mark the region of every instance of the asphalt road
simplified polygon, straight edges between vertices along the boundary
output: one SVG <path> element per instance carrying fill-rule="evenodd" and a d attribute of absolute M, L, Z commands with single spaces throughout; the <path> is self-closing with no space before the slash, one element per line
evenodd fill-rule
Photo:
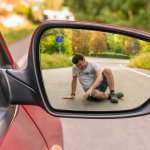
<path fill-rule="evenodd" d="M 24 69 L 26 67 L 27 63 L 27 59 L 29 47 L 30 45 L 31 35 L 11 45 L 8 45 L 10 52 L 15 62 L 18 66 L 19 68 Z"/>
<path fill-rule="evenodd" d="M 150 141 L 149 143 L 150 135 L 150 117 L 149 115 L 141 117 L 124 119 L 116 119 L 112 120 L 108 119 L 104 120 L 100 120 L 90 119 L 92 120 L 84 119 L 74 119 L 60 118 L 62 122 L 64 137 L 64 146 L 65 150 L 149 150 L 150 148 Z M 15 59 L 19 59 L 14 61 L 20 64 L 18 65 L 22 68 L 25 66 L 26 62 L 25 58 L 27 57 L 26 53 L 28 49 L 23 48 L 28 47 L 29 43 L 29 38 L 25 38 L 27 39 L 23 42 L 19 42 L 13 45 L 9 46 L 11 52 Z M 17 56 L 22 50 L 22 54 L 26 54 L 23 56 Z M 139 87 L 141 94 L 142 92 L 143 88 Z M 147 75 L 150 72 L 146 72 Z M 17 45 L 19 44 L 20 46 Z"/>

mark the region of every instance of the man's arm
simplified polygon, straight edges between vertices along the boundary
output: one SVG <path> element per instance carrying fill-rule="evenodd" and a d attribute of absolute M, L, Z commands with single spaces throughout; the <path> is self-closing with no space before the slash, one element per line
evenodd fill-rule
<path fill-rule="evenodd" d="M 86 100 L 88 96 L 91 96 L 93 90 L 99 86 L 99 85 L 102 80 L 102 74 L 100 70 L 97 70 L 96 73 L 96 80 L 95 81 L 84 95 L 84 97 Z"/>
<path fill-rule="evenodd" d="M 64 99 L 74 99 L 77 85 L 77 76 L 73 76 L 72 78 L 71 89 L 71 95 L 69 96 L 64 97 Z"/>
<path fill-rule="evenodd" d="M 71 83 L 72 89 L 71 95 L 72 95 L 76 96 L 75 95 L 77 84 L 77 76 L 73 76 L 72 81 L 72 85 Z"/>

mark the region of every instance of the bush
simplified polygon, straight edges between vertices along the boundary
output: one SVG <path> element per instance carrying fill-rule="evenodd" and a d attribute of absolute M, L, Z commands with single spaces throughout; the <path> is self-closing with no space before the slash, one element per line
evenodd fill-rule
<path fill-rule="evenodd" d="M 68 67 L 72 66 L 72 61 L 71 63 L 70 57 L 62 54 L 50 54 L 52 55 L 46 54 L 41 54 L 41 67 L 42 69 L 46 69 L 59 68 Z"/>
<path fill-rule="evenodd" d="M 127 66 L 137 68 L 149 69 L 150 71 L 150 53 L 144 53 L 142 54 L 141 54 L 131 59 L 131 61 L 129 65 Z"/>
<path fill-rule="evenodd" d="M 40 45 L 40 49 L 41 53 L 45 53 L 49 54 L 60 53 L 58 52 L 68 55 L 72 55 L 73 53 L 72 49 L 71 40 L 66 36 L 63 37 L 65 38 L 64 42 L 58 43 L 55 41 L 56 36 L 57 36 L 55 32 L 57 31 L 53 30 L 50 30 L 50 32 L 47 31 L 46 35 L 42 38 Z"/>
<path fill-rule="evenodd" d="M 102 53 L 94 54 L 96 53 L 91 53 L 88 55 L 94 57 L 107 58 L 111 58 L 124 59 L 130 59 L 130 56 L 118 53 Z"/>

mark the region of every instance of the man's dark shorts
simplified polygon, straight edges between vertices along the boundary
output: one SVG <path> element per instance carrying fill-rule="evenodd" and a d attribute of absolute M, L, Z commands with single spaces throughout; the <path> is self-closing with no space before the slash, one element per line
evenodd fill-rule
<path fill-rule="evenodd" d="M 108 85 L 106 77 L 103 71 L 102 74 L 103 79 L 100 84 L 96 89 L 102 92 L 105 92 L 107 89 Z M 88 96 L 88 100 L 91 101 L 97 101 L 95 97 L 94 99 L 91 95 L 89 98 Z"/>

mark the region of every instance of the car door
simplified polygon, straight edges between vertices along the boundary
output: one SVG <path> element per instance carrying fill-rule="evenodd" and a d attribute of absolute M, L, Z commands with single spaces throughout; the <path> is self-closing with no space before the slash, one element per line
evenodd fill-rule
<path fill-rule="evenodd" d="M 27 150 L 34 150 L 32 149 L 41 150 L 46 150 L 58 146 L 61 150 L 63 146 L 62 137 L 62 131 L 60 122 L 58 119 L 46 117 L 47 114 L 39 107 L 30 106 L 14 105 L 10 105 L 4 97 L 3 89 L 2 89 L 0 85 L 0 149 L 5 150 L 5 149 L 20 150 L 22 149 Z M 17 68 L 17 66 L 14 62 L 10 54 L 6 44 L 3 38 L 1 32 L 0 35 L 0 67 L 5 69 L 6 68 Z M 45 119 L 45 123 L 43 125 L 43 123 Z M 54 136 L 57 135 L 59 136 Z"/>

